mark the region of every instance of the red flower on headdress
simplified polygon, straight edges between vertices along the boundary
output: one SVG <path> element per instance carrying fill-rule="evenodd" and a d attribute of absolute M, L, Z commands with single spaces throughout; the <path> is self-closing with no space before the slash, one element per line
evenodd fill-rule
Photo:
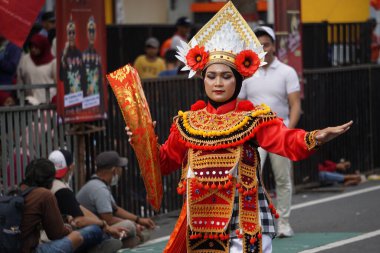
<path fill-rule="evenodd" d="M 190 49 L 187 55 L 186 56 L 187 63 L 190 68 L 195 71 L 198 71 L 202 70 L 205 66 L 208 60 L 208 52 L 206 52 L 204 46 L 200 47 L 197 44 L 194 48 Z"/>
<path fill-rule="evenodd" d="M 243 77 L 247 77 L 251 76 L 256 72 L 260 65 L 260 60 L 257 54 L 251 50 L 243 50 L 236 56 L 235 63 L 236 67 L 238 71 Z"/>

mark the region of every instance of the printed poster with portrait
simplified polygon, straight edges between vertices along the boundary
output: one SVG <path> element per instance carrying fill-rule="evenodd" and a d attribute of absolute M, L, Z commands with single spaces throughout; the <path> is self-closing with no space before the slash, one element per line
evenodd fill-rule
<path fill-rule="evenodd" d="M 276 32 L 277 54 L 278 59 L 283 62 L 293 67 L 296 71 L 298 75 L 300 81 L 301 89 L 301 97 L 303 97 L 303 72 L 302 49 L 302 35 L 301 30 L 300 7 L 300 0 L 285 0 L 283 1 L 275 1 L 275 12 L 279 15 L 276 15 L 275 24 Z"/>
<path fill-rule="evenodd" d="M 106 67 L 106 32 L 105 27 L 104 4 L 104 0 L 56 0 L 57 51 L 57 71 L 58 75 L 57 82 L 58 97 L 57 102 L 57 110 L 66 123 L 71 123 L 88 122 L 105 118 L 107 96 L 107 92 L 105 79 Z"/>

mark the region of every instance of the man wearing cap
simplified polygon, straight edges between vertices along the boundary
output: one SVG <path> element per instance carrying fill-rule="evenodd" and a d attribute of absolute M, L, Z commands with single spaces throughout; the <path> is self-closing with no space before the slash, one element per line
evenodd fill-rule
<path fill-rule="evenodd" d="M 62 216 L 66 217 L 73 227 L 78 228 L 86 227 L 90 225 L 97 225 L 103 229 L 103 237 L 101 241 L 91 242 L 92 238 L 89 238 L 90 242 L 84 243 L 86 244 L 79 249 L 84 250 L 86 245 L 95 245 L 88 252 L 93 253 L 99 252 L 106 253 L 112 253 L 122 248 L 122 244 L 119 239 L 123 233 L 127 232 L 125 228 L 119 227 L 110 227 L 105 221 L 101 220 L 94 214 L 79 204 L 75 197 L 75 195 L 69 185 L 72 179 L 74 167 L 73 158 L 71 152 L 63 149 L 59 150 L 56 150 L 50 153 L 49 160 L 54 164 L 56 172 L 55 177 L 56 178 L 53 182 L 51 190 L 56 197 L 59 209 Z M 42 235 L 41 240 L 47 242 L 47 238 Z M 88 229 L 92 229 L 92 227 L 88 227 Z M 118 239 L 111 238 L 113 237 Z"/>
<path fill-rule="evenodd" d="M 180 41 L 188 42 L 189 37 L 192 24 L 191 20 L 189 18 L 185 17 L 181 17 L 177 19 L 176 24 L 176 33 L 171 37 L 164 41 L 161 48 L 160 53 L 160 57 L 164 57 L 166 52 L 170 49 L 177 50 L 177 46 L 181 45 Z"/>
<path fill-rule="evenodd" d="M 108 224 L 112 226 L 119 226 L 127 228 L 127 236 L 123 241 L 123 248 L 129 248 L 135 246 L 142 241 L 141 229 L 141 225 L 147 228 L 154 228 L 155 224 L 150 218 L 142 218 L 129 212 L 117 205 L 111 193 L 110 186 L 116 186 L 122 173 L 122 168 L 127 166 L 128 161 L 125 157 L 120 157 L 118 153 L 114 151 L 106 151 L 101 153 L 97 156 L 95 161 L 96 165 L 96 173 L 81 189 L 76 196 L 79 203 L 97 215 Z"/>
<path fill-rule="evenodd" d="M 299 119 L 301 110 L 300 93 L 300 86 L 296 71 L 291 67 L 279 61 L 275 55 L 276 48 L 275 45 L 275 33 L 270 27 L 264 26 L 254 29 L 255 33 L 267 54 L 265 56 L 266 65 L 258 69 L 259 75 L 246 79 L 243 83 L 239 98 L 250 100 L 254 105 L 267 104 L 276 113 L 278 117 L 282 118 L 285 125 L 289 128 L 295 128 Z M 289 222 L 292 192 L 291 173 L 291 163 L 289 159 L 269 152 L 273 172 L 275 177 L 277 200 L 277 210 L 279 214 L 277 233 L 279 237 L 290 237 L 294 234 Z M 264 149 L 259 148 L 262 169 L 268 154 Z"/>
<path fill-rule="evenodd" d="M 137 57 L 134 63 L 134 67 L 135 67 L 139 74 L 140 78 L 156 78 L 160 72 L 166 69 L 164 60 L 162 58 L 158 57 L 158 53 L 160 44 L 158 40 L 153 37 L 149 37 L 145 42 L 145 54 Z"/>

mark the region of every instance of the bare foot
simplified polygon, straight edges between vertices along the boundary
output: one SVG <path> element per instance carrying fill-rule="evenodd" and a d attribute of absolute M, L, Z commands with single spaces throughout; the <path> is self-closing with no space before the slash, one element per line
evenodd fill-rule
<path fill-rule="evenodd" d="M 354 180 L 346 180 L 348 181 L 344 182 L 344 186 L 354 186 L 358 185 L 360 181 Z"/>

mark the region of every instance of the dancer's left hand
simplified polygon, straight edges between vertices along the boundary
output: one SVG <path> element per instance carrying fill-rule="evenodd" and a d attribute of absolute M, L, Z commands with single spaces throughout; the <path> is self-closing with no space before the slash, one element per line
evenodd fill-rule
<path fill-rule="evenodd" d="M 342 125 L 333 127 L 328 127 L 318 131 L 316 134 L 315 139 L 318 143 L 320 145 L 330 141 L 335 138 L 348 131 L 353 123 L 352 119 L 351 121 L 348 122 Z"/>

